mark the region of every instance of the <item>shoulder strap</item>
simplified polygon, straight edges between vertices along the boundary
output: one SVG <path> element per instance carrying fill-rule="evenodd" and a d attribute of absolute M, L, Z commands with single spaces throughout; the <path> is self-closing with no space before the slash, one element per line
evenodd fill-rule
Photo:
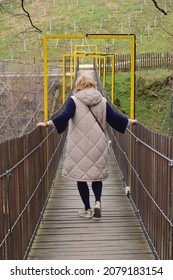
<path fill-rule="evenodd" d="M 103 132 L 104 132 L 104 130 L 102 126 L 101 125 L 101 124 L 94 114 L 89 106 L 88 107 L 91 113 L 100 127 Z"/>

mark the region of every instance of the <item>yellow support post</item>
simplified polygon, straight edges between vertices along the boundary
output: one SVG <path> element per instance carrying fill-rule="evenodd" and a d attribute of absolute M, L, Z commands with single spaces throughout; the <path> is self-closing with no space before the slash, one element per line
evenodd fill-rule
<path fill-rule="evenodd" d="M 43 40 L 44 44 L 43 43 L 44 50 L 44 121 L 47 121 L 48 119 L 48 80 L 47 73 L 48 75 L 47 71 L 48 73 L 47 66 L 47 39 L 45 35 Z"/>
<path fill-rule="evenodd" d="M 73 72 L 73 60 L 71 55 L 70 58 L 70 87 L 72 90 L 72 86 Z"/>
<path fill-rule="evenodd" d="M 130 106 L 130 118 L 133 119 L 135 118 L 135 36 L 132 37 L 131 46 L 131 89 Z M 132 163 L 133 148 L 132 145 L 132 136 L 130 133 L 130 148 L 129 146 L 130 152 L 129 150 L 130 163 Z M 131 189 L 132 183 L 132 169 L 130 165 L 129 170 L 129 186 Z M 130 130 L 132 130 L 132 127 L 130 127 Z"/>
<path fill-rule="evenodd" d="M 135 117 L 135 38 L 133 35 L 132 39 L 131 50 L 131 90 L 130 107 L 130 118 L 134 119 Z"/>
<path fill-rule="evenodd" d="M 98 59 L 98 70 L 99 68 L 98 74 L 100 78 L 101 72 L 101 60 L 99 56 Z"/>
<path fill-rule="evenodd" d="M 44 42 L 43 46 L 44 50 L 44 121 L 47 121 L 48 119 L 48 80 L 47 73 L 48 75 L 47 58 L 47 39 L 45 35 L 44 38 Z M 45 159 L 46 163 L 46 166 L 48 166 L 49 156 L 49 140 L 50 139 L 46 138 L 46 150 L 44 150 Z M 46 185 L 48 185 L 49 177 L 49 169 L 47 169 L 45 180 L 46 180 Z M 48 134 L 48 127 L 46 130 L 46 134 Z"/>
<path fill-rule="evenodd" d="M 106 58 L 104 55 L 104 59 L 103 57 L 104 60 L 104 64 L 103 73 L 103 88 L 105 88 L 106 82 Z"/>
<path fill-rule="evenodd" d="M 66 85 L 66 69 L 65 64 L 66 58 L 65 60 L 66 56 L 64 54 L 63 56 L 63 60 L 62 64 L 63 62 L 62 71 L 63 71 L 62 76 L 62 102 L 64 105 L 65 99 Z"/>
<path fill-rule="evenodd" d="M 114 105 L 114 101 L 115 97 L 114 99 L 115 85 L 115 55 L 112 55 L 112 92 L 111 96 L 112 96 L 111 100 Z"/>

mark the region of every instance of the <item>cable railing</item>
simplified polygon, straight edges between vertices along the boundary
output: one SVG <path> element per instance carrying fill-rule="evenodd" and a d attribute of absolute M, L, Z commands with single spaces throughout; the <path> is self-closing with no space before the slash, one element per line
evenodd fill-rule
<path fill-rule="evenodd" d="M 112 148 L 120 169 L 124 182 L 125 187 L 128 187 L 129 192 L 128 195 L 132 203 L 149 242 L 157 259 L 173 259 L 173 234 L 172 236 L 173 225 L 173 153 L 172 149 L 173 145 L 173 137 L 171 137 L 153 132 L 143 126 L 139 123 L 130 130 L 128 128 L 124 135 L 120 135 L 110 128 L 108 129 L 110 138 L 112 143 Z"/>
<path fill-rule="evenodd" d="M 0 152 L 1 156 L 0 167 L 0 219 L 1 223 L 0 232 L 0 259 L 24 259 L 31 243 L 40 220 L 51 189 L 64 144 L 66 134 L 60 135 L 53 129 L 44 130 L 38 127 L 37 127 L 28 134 L 23 135 L 22 137 L 16 138 L 0 143 Z"/>

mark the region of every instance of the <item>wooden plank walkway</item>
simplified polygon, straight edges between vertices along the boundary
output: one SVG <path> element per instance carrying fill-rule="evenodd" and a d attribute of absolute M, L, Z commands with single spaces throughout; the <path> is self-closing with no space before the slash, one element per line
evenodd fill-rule
<path fill-rule="evenodd" d="M 75 259 L 84 260 L 90 260 L 94 259 L 101 260 L 110 260 L 121 259 L 126 260 L 131 259 L 136 260 L 140 260 L 144 259 L 149 260 L 155 258 L 146 240 L 142 230 L 134 212 L 133 208 L 125 193 L 122 181 L 114 159 L 110 153 L 109 160 L 109 178 L 104 183 L 102 201 L 102 206 L 103 210 L 101 219 L 85 219 L 78 216 L 78 212 L 83 206 L 78 193 L 75 181 L 69 181 L 61 176 L 62 162 L 60 164 L 56 177 L 56 181 L 54 185 L 46 208 L 41 222 L 38 229 L 27 259 L 30 260 L 52 259 L 57 260 L 71 260 Z M 91 189 L 91 205 L 94 206 L 94 198 Z"/>

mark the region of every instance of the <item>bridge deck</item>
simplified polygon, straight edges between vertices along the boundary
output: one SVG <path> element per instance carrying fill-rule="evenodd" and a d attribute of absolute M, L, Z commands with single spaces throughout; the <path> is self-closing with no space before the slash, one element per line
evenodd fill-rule
<path fill-rule="evenodd" d="M 83 206 L 80 199 L 75 182 L 67 180 L 61 176 L 61 163 L 57 173 L 56 180 L 54 185 L 46 208 L 41 222 L 37 231 L 27 259 L 30 260 L 52 259 L 56 260 L 75 259 L 87 260 L 96 259 L 103 259 L 107 260 L 118 259 L 128 260 L 129 259 L 155 259 L 153 254 L 146 240 L 130 202 L 125 194 L 121 178 L 113 157 L 110 154 L 109 161 L 109 178 L 104 183 L 102 200 L 103 214 L 101 219 L 97 220 L 91 219 L 87 220 L 78 216 L 78 212 Z M 91 191 L 91 202 L 94 206 L 94 198 Z"/>

